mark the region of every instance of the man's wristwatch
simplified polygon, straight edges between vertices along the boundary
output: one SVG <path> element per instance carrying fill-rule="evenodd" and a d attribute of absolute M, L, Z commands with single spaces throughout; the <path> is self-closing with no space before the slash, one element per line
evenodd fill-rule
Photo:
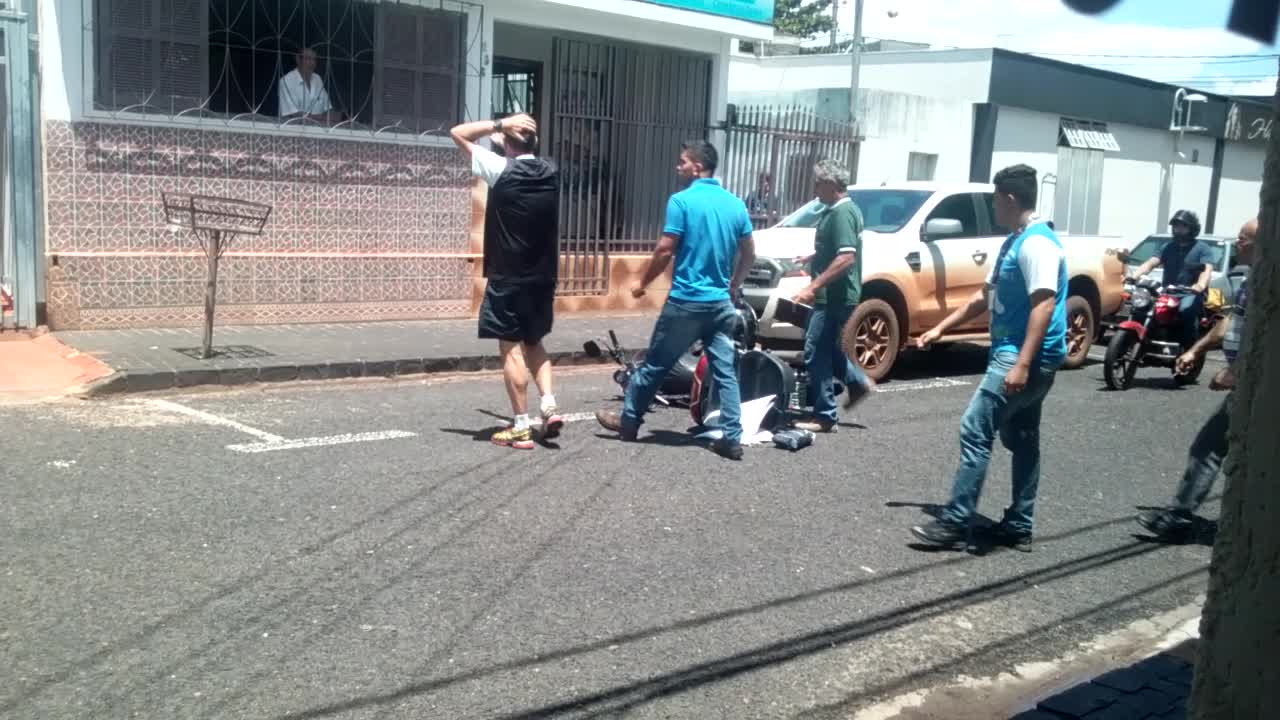
<path fill-rule="evenodd" d="M 501 118 L 493 121 L 493 132 L 501 132 L 503 125 Z"/>

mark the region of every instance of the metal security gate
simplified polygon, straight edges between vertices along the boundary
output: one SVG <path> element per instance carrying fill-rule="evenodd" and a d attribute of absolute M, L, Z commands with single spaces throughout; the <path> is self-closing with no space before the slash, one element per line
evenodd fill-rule
<path fill-rule="evenodd" d="M 814 198 L 812 168 L 822 159 L 848 160 L 853 143 L 851 125 L 818 116 L 812 109 L 795 106 L 743 106 L 729 105 L 725 127 L 725 144 L 721 175 L 726 186 L 742 196 L 747 205 L 755 227 L 767 227 Z"/>
<path fill-rule="evenodd" d="M 561 295 L 598 295 L 608 293 L 609 253 L 646 252 L 652 248 L 661 230 L 667 197 L 678 188 L 674 169 L 681 141 L 707 136 L 711 58 L 640 46 L 556 36 L 553 42 L 551 124 L 547 153 L 560 167 L 562 190 L 560 208 L 561 244 Z"/>
<path fill-rule="evenodd" d="M 3 228 L 0 232 L 0 329 L 35 326 L 38 295 L 37 217 L 39 176 L 37 170 L 35 77 L 33 72 L 31 35 L 35 30 L 31 15 L 35 3 L 27 1 L 6 3 L 0 11 L 0 34 L 3 50 L 3 63 L 0 67 L 0 91 L 3 95 L 0 151 L 3 155 L 3 187 L 0 192 L 2 202 Z"/>

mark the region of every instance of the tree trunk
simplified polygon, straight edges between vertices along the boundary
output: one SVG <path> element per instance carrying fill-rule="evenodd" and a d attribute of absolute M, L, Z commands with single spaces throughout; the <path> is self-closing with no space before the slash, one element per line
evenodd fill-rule
<path fill-rule="evenodd" d="M 1235 391 L 1222 513 L 1211 565 L 1209 590 L 1201 624 L 1202 637 L 1193 690 L 1191 717 L 1200 720 L 1258 720 L 1280 716 L 1280 188 L 1280 127 L 1279 123 L 1269 137 L 1264 168 L 1255 259 L 1248 278 L 1247 351 L 1237 361 L 1244 364 Z M 1280 118 L 1280 84 L 1273 105 L 1273 118 Z"/>

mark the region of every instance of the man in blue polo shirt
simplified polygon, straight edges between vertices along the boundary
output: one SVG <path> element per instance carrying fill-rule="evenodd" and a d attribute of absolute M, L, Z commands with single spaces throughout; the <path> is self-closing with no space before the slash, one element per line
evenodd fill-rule
<path fill-rule="evenodd" d="M 723 188 L 714 175 L 718 162 L 718 152 L 708 141 L 696 140 L 684 143 L 676 172 L 689 187 L 669 198 L 662 235 L 641 280 L 630 292 L 638 300 L 674 258 L 673 284 L 655 326 L 645 361 L 627 387 L 622 413 L 600 411 L 595 415 L 600 424 L 626 441 L 635 440 L 660 383 L 695 340 L 701 339 L 719 395 L 723 438 L 712 445 L 716 453 L 733 460 L 742 459 L 740 398 L 732 337 L 738 317 L 731 299 L 740 287 L 755 258 L 751 223 L 744 202 Z"/>
<path fill-rule="evenodd" d="M 1050 225 L 1036 216 L 1037 186 L 1035 169 L 1023 164 L 1003 169 L 993 177 L 996 224 L 1014 229 L 1001 248 L 984 289 L 934 329 L 924 334 L 917 343 L 926 348 L 953 327 L 962 326 L 991 309 L 991 348 L 988 368 L 961 421 L 961 463 L 954 476 L 951 499 L 936 522 L 911 528 L 920 541 L 935 547 L 962 548 L 968 544 L 970 527 L 975 514 L 997 433 L 1012 455 L 1012 501 L 995 531 L 996 541 L 1022 551 L 1031 550 L 1032 520 L 1040 473 L 1039 431 L 1043 403 L 1067 354 L 1065 306 L 1068 280 L 1063 246 Z"/>

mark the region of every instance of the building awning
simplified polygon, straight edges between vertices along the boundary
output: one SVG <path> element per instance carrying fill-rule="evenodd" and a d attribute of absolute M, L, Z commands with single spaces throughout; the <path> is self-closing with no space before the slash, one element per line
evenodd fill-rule
<path fill-rule="evenodd" d="M 1105 123 L 1075 120 L 1064 118 L 1060 120 L 1060 133 L 1059 144 L 1081 149 L 1093 149 L 1107 151 L 1119 151 L 1120 147 L 1113 134 L 1108 131 Z"/>

